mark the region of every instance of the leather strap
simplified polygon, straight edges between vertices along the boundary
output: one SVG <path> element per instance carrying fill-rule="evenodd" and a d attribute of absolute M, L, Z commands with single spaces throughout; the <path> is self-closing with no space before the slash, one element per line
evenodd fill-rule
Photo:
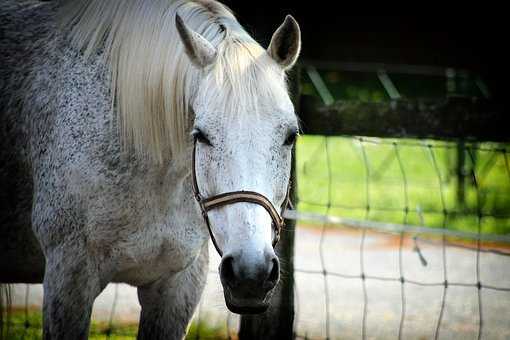
<path fill-rule="evenodd" d="M 202 197 L 199 190 L 196 173 L 196 149 L 197 141 L 195 138 L 194 143 L 192 159 L 192 181 L 194 196 L 200 207 L 202 212 L 202 215 L 207 226 L 213 243 L 218 253 L 222 256 L 223 254 L 215 239 L 208 216 L 208 211 L 226 205 L 242 202 L 257 204 L 263 207 L 269 214 L 273 222 L 272 224 L 275 235 L 272 244 L 274 248 L 279 241 L 281 230 L 284 226 L 284 219 L 281 215 L 286 208 L 289 202 L 290 182 L 288 186 L 286 196 L 281 208 L 281 212 L 279 213 L 270 201 L 263 195 L 259 193 L 251 191 L 238 191 L 228 192 L 206 198 Z"/>

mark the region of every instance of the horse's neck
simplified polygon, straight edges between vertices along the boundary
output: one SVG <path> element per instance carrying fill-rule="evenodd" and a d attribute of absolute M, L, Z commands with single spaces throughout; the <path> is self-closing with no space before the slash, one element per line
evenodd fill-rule
<path fill-rule="evenodd" d="M 163 203 L 167 200 L 166 196 L 174 196 L 172 193 L 175 188 L 185 182 L 190 170 L 190 151 L 174 157 L 170 155 L 158 164 L 135 153 L 131 150 L 126 150 L 122 144 L 119 130 L 118 117 L 112 108 L 111 81 L 107 65 L 104 64 L 104 58 L 100 53 L 86 59 L 75 49 L 67 45 L 65 40 L 58 39 L 48 44 L 47 50 L 42 53 L 47 57 L 38 61 L 27 100 L 30 106 L 35 136 L 41 141 L 36 146 L 44 146 L 47 142 L 48 132 L 55 128 L 61 131 L 56 133 L 62 140 L 62 145 L 80 145 L 78 150 L 66 150 L 73 160 L 73 153 L 87 153 L 87 159 L 108 169 L 113 175 L 123 179 L 125 190 L 136 191 L 152 187 L 154 191 L 161 190 L 154 196 L 160 196 Z M 63 138 L 75 138 L 77 135 L 79 139 L 78 143 Z M 180 191 L 185 195 L 185 190 Z M 42 106 L 44 110 L 38 110 Z"/>
<path fill-rule="evenodd" d="M 120 190 L 129 192 L 129 196 L 140 196 L 140 200 L 151 200 L 156 198 L 159 218 L 169 219 L 180 213 L 179 219 L 187 219 L 193 221 L 198 213 L 196 209 L 178 209 L 185 199 L 194 208 L 196 202 L 189 202 L 193 197 L 190 179 L 191 161 L 191 140 L 181 155 L 170 155 L 159 164 L 130 152 L 124 151 L 119 134 L 118 117 L 112 110 L 111 80 L 104 56 L 98 53 L 88 59 L 84 59 L 80 52 L 69 46 L 66 39 L 48 37 L 48 42 L 40 56 L 34 61 L 37 65 L 32 82 L 28 101 L 33 112 L 33 125 L 40 143 L 33 143 L 37 146 L 45 146 L 47 135 L 52 128 L 61 130 L 58 138 L 81 136 L 78 143 L 66 140 L 61 145 L 79 145 L 79 150 L 64 150 L 69 153 L 68 159 L 74 159 L 75 153 L 88 152 L 87 162 L 101 165 L 124 185 Z M 48 121 L 55 125 L 48 127 Z M 150 194 L 151 198 L 141 196 Z"/>

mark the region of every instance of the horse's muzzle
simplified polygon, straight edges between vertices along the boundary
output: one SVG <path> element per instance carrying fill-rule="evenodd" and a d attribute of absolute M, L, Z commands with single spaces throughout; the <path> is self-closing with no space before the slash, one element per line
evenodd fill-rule
<path fill-rule="evenodd" d="M 221 281 L 223 286 L 225 299 L 227 306 L 232 312 L 240 314 L 252 314 L 261 313 L 267 310 L 272 291 L 278 282 L 280 269 L 279 261 L 272 251 L 256 261 L 252 258 L 249 262 L 242 258 L 242 252 L 236 255 L 232 254 L 224 256 L 219 268 Z"/>

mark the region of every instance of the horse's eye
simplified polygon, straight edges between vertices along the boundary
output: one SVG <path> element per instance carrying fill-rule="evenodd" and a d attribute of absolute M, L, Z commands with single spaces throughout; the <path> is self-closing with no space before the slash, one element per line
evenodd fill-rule
<path fill-rule="evenodd" d="M 298 135 L 298 132 L 296 131 L 292 131 L 287 137 L 284 143 L 284 145 L 290 146 L 294 144 Z"/>
<path fill-rule="evenodd" d="M 203 132 L 199 129 L 195 128 L 193 132 L 192 133 L 193 136 L 198 142 L 203 143 L 207 145 L 212 146 L 212 144 Z"/>

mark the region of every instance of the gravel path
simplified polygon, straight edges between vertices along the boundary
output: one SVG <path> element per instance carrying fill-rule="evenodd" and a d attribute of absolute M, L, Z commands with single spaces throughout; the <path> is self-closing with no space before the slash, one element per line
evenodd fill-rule
<path fill-rule="evenodd" d="M 302 271 L 295 272 L 297 300 L 297 333 L 308 338 L 326 338 L 328 324 L 330 338 L 361 339 L 364 304 L 363 280 L 359 278 L 361 270 L 360 246 L 361 232 L 342 229 L 328 230 L 322 246 L 322 256 L 326 270 L 331 274 L 325 277 L 320 273 L 307 273 L 317 271 L 322 272 L 320 245 L 321 234 L 319 229 L 299 228 L 296 233 L 296 253 L 295 266 Z M 402 249 L 402 274 L 399 265 L 399 237 L 371 232 L 366 234 L 364 245 L 363 260 L 364 271 L 367 276 L 398 278 L 402 276 L 407 280 L 423 283 L 438 283 L 444 281 L 442 253 L 442 246 L 418 241 L 421 254 L 426 262 L 425 266 L 414 248 L 413 239 L 405 238 Z M 402 286 L 400 281 L 383 281 L 367 278 L 365 282 L 366 300 L 365 336 L 369 339 L 393 339 L 398 337 L 402 306 Z M 433 338 L 441 306 L 443 286 L 422 286 L 407 282 L 403 286 L 405 305 L 405 317 L 403 321 L 402 339 L 426 339 Z M 442 324 L 439 333 L 441 339 L 477 339 L 479 320 L 478 289 L 474 287 L 451 286 L 447 288 Z M 98 297 L 94 306 L 93 317 L 98 320 L 109 321 L 114 306 L 113 323 L 137 322 L 140 309 L 135 289 L 127 285 L 111 285 Z M 481 289 L 483 322 L 482 339 L 510 339 L 510 292 Z M 211 246 L 211 271 L 201 307 L 200 318 L 213 324 L 217 323 L 224 324 L 228 314 L 224 305 L 222 290 L 216 271 L 219 259 Z M 476 252 L 455 247 L 446 247 L 446 271 L 448 282 L 476 284 Z M 510 257 L 481 252 L 480 257 L 480 281 L 485 285 L 510 288 Z M 29 289 L 29 305 L 41 306 L 42 301 L 42 289 L 40 285 L 31 285 Z M 16 306 L 24 306 L 26 285 L 15 285 L 13 301 Z M 230 328 L 235 329 L 238 323 L 237 317 L 230 314 Z M 356 276 L 354 278 L 342 278 L 333 273 Z M 326 283 L 328 291 L 327 305 L 325 291 Z M 326 308 L 329 308 L 329 319 L 326 318 Z M 112 304 L 117 294 L 116 305 Z"/>

